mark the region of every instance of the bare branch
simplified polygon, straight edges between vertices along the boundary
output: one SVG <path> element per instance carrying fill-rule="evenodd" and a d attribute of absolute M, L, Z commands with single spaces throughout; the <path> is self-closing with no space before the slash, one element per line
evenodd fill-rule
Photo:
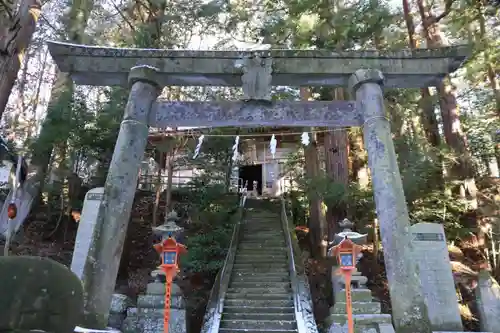
<path fill-rule="evenodd" d="M 443 12 L 439 15 L 434 18 L 434 22 L 437 23 L 442 19 L 446 17 L 451 11 L 452 9 L 452 5 L 454 4 L 455 0 L 446 0 L 445 4 L 445 8 Z"/>
<path fill-rule="evenodd" d="M 111 0 L 111 2 L 113 6 L 118 13 L 123 19 L 125 22 L 130 28 L 135 34 L 136 32 L 135 27 L 133 25 L 127 18 L 124 14 L 119 8 L 113 0 Z"/>

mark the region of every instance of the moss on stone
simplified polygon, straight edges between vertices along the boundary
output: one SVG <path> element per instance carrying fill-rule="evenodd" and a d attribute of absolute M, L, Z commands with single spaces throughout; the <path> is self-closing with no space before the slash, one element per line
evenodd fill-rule
<path fill-rule="evenodd" d="M 81 281 L 66 267 L 48 258 L 34 257 L 0 257 L 0 284 L 2 292 L 0 306 L 0 331 L 10 332 L 36 329 L 56 333 L 65 333 L 72 332 L 77 325 L 81 325 L 83 314 L 83 294 Z"/>

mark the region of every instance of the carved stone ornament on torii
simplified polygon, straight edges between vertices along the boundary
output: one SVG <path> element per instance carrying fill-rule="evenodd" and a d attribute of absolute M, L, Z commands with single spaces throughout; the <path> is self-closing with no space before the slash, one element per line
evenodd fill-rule
<path fill-rule="evenodd" d="M 134 197 L 138 173 L 147 142 L 148 126 L 158 127 L 201 126 L 219 127 L 226 126 L 311 126 L 334 127 L 362 126 L 368 157 L 391 297 L 394 325 L 398 333 L 431 333 L 432 331 L 420 285 L 416 260 L 412 260 L 412 241 L 409 232 L 410 223 L 388 119 L 385 114 L 382 85 L 389 88 L 416 88 L 434 86 L 447 75 L 459 68 L 471 53 L 468 46 L 383 52 L 372 51 L 335 52 L 319 50 L 213 51 L 135 49 L 110 48 L 48 42 L 50 52 L 61 71 L 70 74 L 76 84 L 103 86 L 119 86 L 130 87 L 130 94 L 107 178 L 97 224 L 100 234 L 93 263 L 85 266 L 88 274 L 92 275 L 92 283 L 85 287 L 87 311 L 101 326 L 107 316 Z M 163 86 L 243 86 L 244 101 L 202 102 L 177 102 L 157 99 Z M 316 86 L 348 86 L 354 101 L 309 102 L 297 101 L 271 101 L 271 86 L 311 87 Z"/>

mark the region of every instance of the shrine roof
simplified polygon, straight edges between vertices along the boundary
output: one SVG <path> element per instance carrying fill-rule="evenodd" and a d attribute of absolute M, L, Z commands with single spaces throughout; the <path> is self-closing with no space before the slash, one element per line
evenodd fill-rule
<path fill-rule="evenodd" d="M 360 51 L 338 52 L 322 50 L 275 50 L 253 51 L 205 51 L 149 49 L 116 48 L 81 45 L 49 41 L 48 46 L 51 54 L 61 71 L 70 73 L 76 84 L 110 86 L 116 85 L 127 86 L 128 71 L 134 66 L 143 65 L 153 66 L 159 69 L 157 80 L 163 85 L 192 86 L 241 86 L 241 69 L 237 65 L 238 60 L 257 54 L 263 57 L 273 57 L 273 70 L 272 85 L 279 86 L 345 86 L 350 75 L 359 68 L 374 68 L 382 71 L 386 79 L 385 85 L 389 87 L 421 87 L 433 85 L 447 74 L 458 69 L 471 53 L 471 47 L 464 45 L 443 48 L 391 51 Z"/>

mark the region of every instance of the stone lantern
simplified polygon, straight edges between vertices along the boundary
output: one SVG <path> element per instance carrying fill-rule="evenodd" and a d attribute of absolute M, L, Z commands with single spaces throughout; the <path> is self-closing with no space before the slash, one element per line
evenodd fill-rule
<path fill-rule="evenodd" d="M 153 234 L 160 236 L 162 241 L 166 239 L 170 236 L 178 241 L 178 237 L 180 236 L 184 229 L 176 224 L 179 219 L 177 212 L 173 211 L 165 215 L 165 222 L 161 225 L 153 228 Z M 163 270 L 159 267 L 151 273 L 156 282 L 164 282 L 164 274 Z"/>
<path fill-rule="evenodd" d="M 343 240 L 347 238 L 357 245 L 361 246 L 367 244 L 367 234 L 361 234 L 357 232 L 352 231 L 354 223 L 347 219 L 344 220 L 338 223 L 338 224 L 342 231 L 334 235 L 334 240 L 330 243 L 330 247 L 337 245 Z M 352 272 L 351 282 L 354 286 L 359 288 L 364 287 L 368 279 L 359 273 L 356 267 Z M 332 274 L 332 280 L 334 292 L 343 288 L 345 282 L 343 276 Z M 361 252 L 357 258 L 357 263 L 362 256 Z M 331 250 L 329 250 L 329 256 L 332 256 Z"/>
<path fill-rule="evenodd" d="M 156 314 L 163 314 L 164 309 L 165 289 L 165 274 L 161 267 L 157 267 L 151 274 L 154 281 L 147 284 L 146 294 L 139 295 L 137 301 L 137 307 L 128 312 L 127 318 L 125 320 L 123 332 L 164 332 L 164 317 Z M 185 303 L 181 289 L 174 280 L 171 285 L 170 314 L 170 318 L 168 324 L 168 331 L 172 333 L 186 333 L 186 312 Z M 153 229 L 154 234 L 161 236 L 162 241 L 166 239 L 170 236 L 176 240 L 182 232 L 183 228 L 177 225 L 178 217 L 177 212 L 170 212 L 165 219 L 165 223 Z"/>

